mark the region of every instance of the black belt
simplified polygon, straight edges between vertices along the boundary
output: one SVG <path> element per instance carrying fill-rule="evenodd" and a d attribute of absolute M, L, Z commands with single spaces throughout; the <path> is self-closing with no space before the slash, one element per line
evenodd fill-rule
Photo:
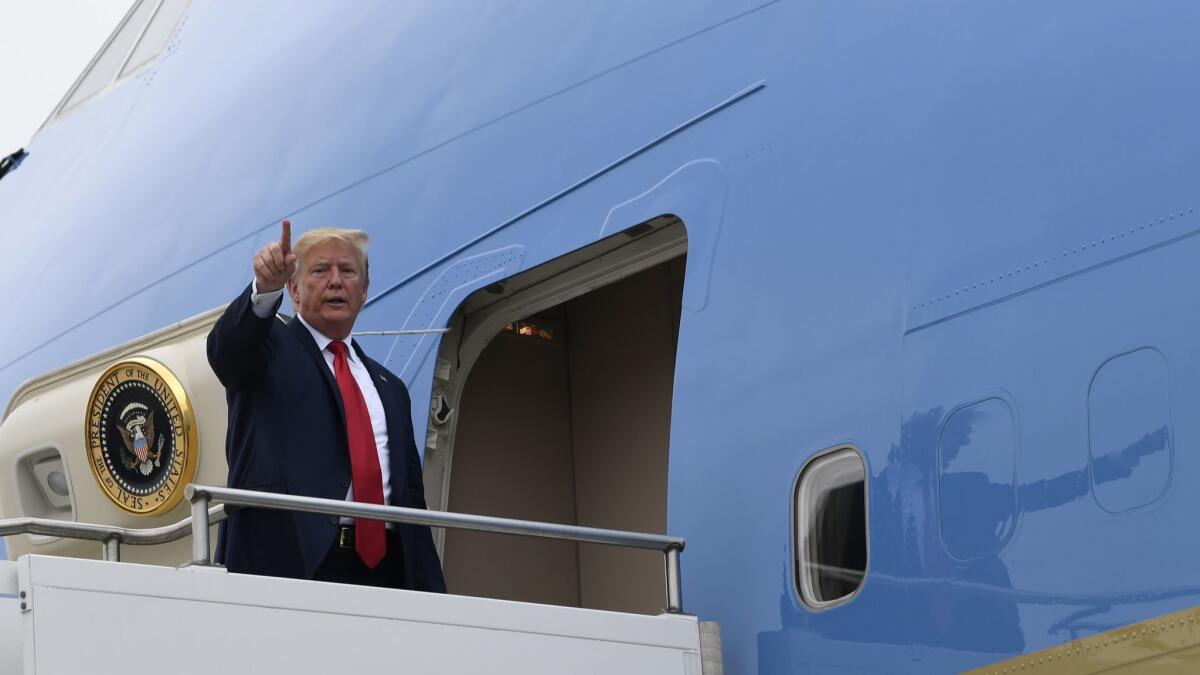
<path fill-rule="evenodd" d="M 336 528 L 334 545 L 340 548 L 354 550 L 356 539 L 356 532 L 354 524 L 341 524 Z M 385 538 L 390 544 L 396 535 L 394 529 L 388 528 L 385 531 Z"/>
<path fill-rule="evenodd" d="M 336 530 L 335 545 L 340 548 L 349 549 L 353 550 L 355 547 L 355 527 L 352 523 L 345 525 L 339 525 Z"/>

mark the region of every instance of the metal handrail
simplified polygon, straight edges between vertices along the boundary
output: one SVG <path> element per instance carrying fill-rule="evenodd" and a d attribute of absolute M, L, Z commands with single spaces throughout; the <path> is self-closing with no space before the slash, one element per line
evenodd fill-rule
<path fill-rule="evenodd" d="M 143 529 L 51 519 L 29 517 L 0 520 L 0 536 L 27 534 L 96 541 L 102 542 L 103 560 L 120 561 L 120 544 L 139 545 L 152 545 L 173 542 L 193 533 L 195 509 L 193 515 L 170 525 Z M 200 516 L 209 525 L 218 523 L 227 518 L 222 504 L 205 509 L 207 517 Z"/>
<path fill-rule="evenodd" d="M 193 517 L 193 544 L 192 565 L 201 566 L 209 564 L 209 529 L 202 524 L 211 499 L 231 505 L 369 519 L 390 522 L 510 534 L 662 551 L 665 557 L 667 613 L 682 613 L 680 554 L 685 545 L 685 539 L 678 537 L 447 512 L 360 503 L 300 496 L 189 484 L 184 495 L 191 501 Z"/>

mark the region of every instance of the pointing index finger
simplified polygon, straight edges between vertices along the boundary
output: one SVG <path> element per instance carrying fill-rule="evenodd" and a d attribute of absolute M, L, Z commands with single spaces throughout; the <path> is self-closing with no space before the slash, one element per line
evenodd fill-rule
<path fill-rule="evenodd" d="M 281 236 L 279 241 L 282 252 L 285 257 L 291 252 L 291 228 L 289 219 L 283 219 L 281 226 Z"/>

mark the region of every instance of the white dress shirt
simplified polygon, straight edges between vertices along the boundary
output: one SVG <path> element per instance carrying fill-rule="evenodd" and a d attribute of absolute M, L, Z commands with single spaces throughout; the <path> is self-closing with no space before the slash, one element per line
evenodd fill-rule
<path fill-rule="evenodd" d="M 347 348 L 347 357 L 349 368 L 365 400 L 371 422 L 383 483 L 384 504 L 390 504 L 390 477 L 389 444 L 385 411 L 377 390 L 369 372 L 348 340 L 342 340 Z M 255 280 L 252 284 L 251 302 L 254 313 L 261 318 L 267 318 L 272 314 L 275 303 L 282 295 L 283 289 L 266 293 L 258 293 Z M 326 348 L 333 340 L 316 330 L 297 313 L 296 317 L 310 333 L 315 341 L 330 371 L 336 376 L 334 369 L 334 354 Z M 346 501 L 354 501 L 352 484 L 347 492 Z M 351 518 L 341 518 L 342 524 L 351 524 L 355 520 Z M 388 523 L 389 528 L 395 527 L 393 523 Z"/>

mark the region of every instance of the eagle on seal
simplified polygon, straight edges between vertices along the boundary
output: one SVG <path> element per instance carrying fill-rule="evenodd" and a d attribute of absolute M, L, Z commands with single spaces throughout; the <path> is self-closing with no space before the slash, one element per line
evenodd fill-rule
<path fill-rule="evenodd" d="M 157 438 L 159 447 L 155 448 L 155 434 L 153 414 L 147 405 L 137 402 L 131 402 L 121 411 L 116 425 L 125 443 L 121 453 L 122 464 L 129 470 L 137 470 L 143 475 L 149 475 L 159 464 L 164 438 Z"/>

